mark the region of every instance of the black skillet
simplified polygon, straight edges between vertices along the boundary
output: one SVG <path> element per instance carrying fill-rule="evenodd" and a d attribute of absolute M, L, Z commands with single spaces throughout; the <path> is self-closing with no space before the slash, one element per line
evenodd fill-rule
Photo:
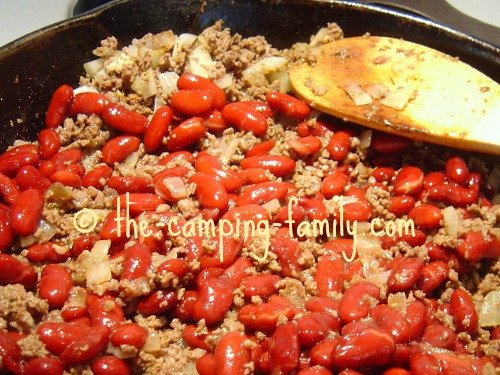
<path fill-rule="evenodd" d="M 79 76 L 83 71 L 82 64 L 94 58 L 91 51 L 106 37 L 113 35 L 124 45 L 148 32 L 158 32 L 171 28 L 175 33 L 188 32 L 197 33 L 222 18 L 228 27 L 244 36 L 263 35 L 276 47 L 287 47 L 298 41 L 305 41 L 327 22 L 337 22 L 348 36 L 361 35 L 367 32 L 379 35 L 399 37 L 435 48 L 451 55 L 459 57 L 496 80 L 500 81 L 500 49 L 484 42 L 421 18 L 374 6 L 344 1 L 322 2 L 298 0 L 285 0 L 269 2 L 258 0 L 147 0 L 120 0 L 102 6 L 94 11 L 35 32 L 0 49 L 0 126 L 2 130 L 0 149 L 4 149 L 16 139 L 34 140 L 43 123 L 44 115 L 51 94 L 56 87 L 63 83 L 77 85 Z"/>

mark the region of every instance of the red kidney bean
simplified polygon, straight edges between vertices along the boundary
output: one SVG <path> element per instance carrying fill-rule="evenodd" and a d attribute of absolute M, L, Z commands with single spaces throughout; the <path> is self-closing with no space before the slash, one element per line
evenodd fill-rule
<path fill-rule="evenodd" d="M 25 143 L 17 146 L 13 146 L 9 148 L 0 155 L 0 158 L 17 155 L 29 153 L 34 154 L 39 154 L 39 149 L 37 145 L 35 144 L 29 143 Z"/>
<path fill-rule="evenodd" d="M 451 329 L 443 325 L 439 324 L 430 325 L 425 328 L 422 338 L 422 341 L 427 343 L 437 348 L 440 348 L 453 350 L 456 338 L 455 332 Z"/>
<path fill-rule="evenodd" d="M 325 339 L 319 342 L 312 347 L 309 354 L 311 359 L 311 364 L 323 366 L 331 369 L 334 365 L 333 353 L 340 340 L 340 337 L 330 339 Z"/>
<path fill-rule="evenodd" d="M 58 358 L 52 357 L 35 357 L 31 359 L 27 362 L 23 372 L 23 374 L 52 375 L 62 375 L 64 371 L 64 368 L 61 362 Z"/>
<path fill-rule="evenodd" d="M 394 183 L 394 188 L 393 190 L 396 195 L 412 195 L 418 193 L 421 189 L 423 185 L 424 175 L 421 169 L 417 167 L 411 166 L 405 166 L 400 169 L 396 176 Z"/>
<path fill-rule="evenodd" d="M 253 168 L 261 168 L 269 170 L 273 174 L 277 177 L 284 177 L 290 175 L 295 169 L 295 161 L 289 157 L 277 155 L 256 155 L 258 156 L 247 157 L 241 161 L 240 165 L 242 169 Z"/>
<path fill-rule="evenodd" d="M 303 101 L 287 94 L 276 91 L 271 91 L 266 94 L 266 99 L 270 106 L 272 110 L 287 116 L 299 119 L 304 119 L 309 116 L 311 110 L 307 104 Z"/>
<path fill-rule="evenodd" d="M 405 291 L 412 287 L 416 283 L 420 276 L 420 274 L 425 265 L 423 261 L 418 258 L 405 258 L 399 262 L 392 270 L 387 281 L 388 289 L 392 292 L 398 292 Z"/>
<path fill-rule="evenodd" d="M 196 369 L 199 375 L 214 375 L 216 374 L 215 369 L 216 364 L 215 363 L 215 354 L 213 353 L 206 353 L 196 361 Z"/>
<path fill-rule="evenodd" d="M 321 192 L 327 200 L 337 195 L 342 195 L 346 187 L 350 180 L 346 174 L 340 172 L 334 171 L 332 174 L 325 177 L 321 184 Z"/>
<path fill-rule="evenodd" d="M 257 305 L 251 304 L 244 305 L 238 312 L 238 320 L 245 325 L 245 328 L 259 330 L 275 329 L 280 316 L 286 316 L 289 320 L 292 319 L 295 313 L 291 307 L 272 303 L 262 303 Z"/>
<path fill-rule="evenodd" d="M 227 193 L 222 184 L 217 181 L 214 176 L 202 172 L 198 172 L 187 181 L 196 185 L 195 196 L 202 206 L 208 208 L 216 208 L 223 211 L 227 208 L 229 199 Z"/>
<path fill-rule="evenodd" d="M 270 150 L 275 146 L 275 141 L 271 139 L 260 142 L 253 146 L 246 152 L 245 156 L 248 158 L 253 156 L 264 155 L 268 155 Z"/>
<path fill-rule="evenodd" d="M 285 197 L 288 192 L 289 184 L 281 182 L 263 182 L 261 183 L 255 184 L 244 189 L 238 196 L 236 202 L 237 206 L 243 206 L 253 204 L 259 204 L 261 205 L 273 199 L 277 199 L 280 200 Z"/>
<path fill-rule="evenodd" d="M 371 297 L 377 299 L 380 297 L 380 290 L 376 285 L 369 282 L 360 282 L 353 285 L 345 291 L 339 302 L 338 311 L 339 317 L 344 324 L 364 318 L 369 314 L 371 304 L 368 297 Z"/>
<path fill-rule="evenodd" d="M 443 215 L 440 208 L 434 205 L 428 204 L 422 204 L 415 207 L 408 213 L 408 217 L 414 221 L 415 225 L 421 228 L 427 229 L 431 229 L 438 228 L 443 217 Z"/>
<path fill-rule="evenodd" d="M 344 160 L 347 156 L 349 152 L 351 141 L 350 139 L 352 135 L 345 131 L 336 131 L 331 137 L 327 146 L 327 149 L 330 155 L 333 160 L 340 161 Z"/>
<path fill-rule="evenodd" d="M 0 207 L 0 253 L 6 249 L 12 244 L 15 238 L 15 235 L 11 227 L 10 220 L 10 210 L 7 208 Z"/>
<path fill-rule="evenodd" d="M 38 134 L 38 139 L 39 151 L 42 158 L 48 159 L 54 155 L 58 152 L 61 146 L 61 142 L 58 134 L 55 130 L 51 128 L 41 130 Z"/>
<path fill-rule="evenodd" d="M 102 115 L 107 101 L 106 97 L 102 94 L 97 92 L 82 92 L 75 95 L 72 103 L 69 109 L 69 114 L 73 116 L 80 114 L 92 115 L 90 114 Z"/>
<path fill-rule="evenodd" d="M 383 372 L 382 375 L 411 375 L 411 373 L 407 370 L 403 368 L 392 368 Z"/>
<path fill-rule="evenodd" d="M 266 118 L 262 113 L 248 105 L 243 103 L 232 103 L 225 105 L 221 112 L 224 120 L 229 124 L 237 128 L 238 130 L 253 133 L 256 137 L 260 137 L 266 134 L 268 125 Z"/>
<path fill-rule="evenodd" d="M 153 180 L 149 178 L 144 177 L 130 176 L 110 176 L 106 181 L 106 185 L 111 188 L 115 190 L 120 194 L 125 194 L 126 192 L 133 193 L 150 193 L 154 191 L 153 184 Z"/>
<path fill-rule="evenodd" d="M 241 284 L 243 279 L 248 275 L 248 271 L 253 267 L 253 263 L 250 259 L 243 257 L 239 257 L 228 267 L 227 267 L 221 275 L 221 278 L 229 280 L 232 284 L 234 288 L 238 288 Z M 237 250 L 235 255 L 238 255 L 241 249 L 242 241 L 234 239 L 230 239 Z M 226 243 L 230 242 L 226 239 L 222 240 Z"/>
<path fill-rule="evenodd" d="M 308 311 L 315 312 L 325 313 L 331 315 L 336 315 L 338 307 L 339 302 L 328 297 L 310 297 L 306 302 L 305 306 Z"/>
<path fill-rule="evenodd" d="M 468 189 L 458 185 L 448 184 L 444 184 L 442 185 L 437 185 L 429 188 L 428 193 L 428 198 L 433 200 L 457 207 L 465 207 L 474 203 L 476 203 L 479 197 L 478 191 Z"/>
<path fill-rule="evenodd" d="M 207 173 L 213 176 L 224 186 L 225 190 L 229 193 L 236 192 L 241 186 L 243 182 L 242 177 L 231 169 L 225 168 L 219 159 L 206 153 L 202 154 L 199 154 L 195 160 L 194 166 L 197 171 Z"/>
<path fill-rule="evenodd" d="M 195 159 L 192 153 L 191 152 L 182 150 L 183 151 L 178 151 L 172 152 L 167 155 L 163 157 L 158 161 L 158 165 L 166 165 L 171 162 L 177 159 L 181 159 L 185 160 L 188 164 L 193 164 Z"/>
<path fill-rule="evenodd" d="M 137 112 L 130 110 L 123 106 L 115 103 L 109 103 L 105 105 L 102 115 L 106 123 L 112 127 L 125 133 L 137 135 L 143 134 L 147 127 L 148 123 L 148 119 L 143 115 Z"/>
<path fill-rule="evenodd" d="M 76 148 L 66 148 L 68 149 L 61 150 L 51 157 L 50 159 L 54 164 L 56 170 L 62 170 L 69 166 L 73 164 L 77 164 L 81 162 L 83 155 L 82 151 Z"/>
<path fill-rule="evenodd" d="M 205 115 L 204 120 L 204 124 L 208 131 L 212 132 L 213 133 L 219 133 L 226 129 L 228 125 L 224 120 L 221 112 L 217 110 L 213 110 L 207 115 Z"/>
<path fill-rule="evenodd" d="M 400 217 L 407 214 L 414 208 L 415 204 L 415 200 L 412 196 L 406 195 L 397 195 L 399 196 L 394 196 L 389 199 L 389 204 L 387 208 L 389 212 L 393 213 L 396 217 Z"/>
<path fill-rule="evenodd" d="M 200 348 L 209 352 L 213 350 L 205 341 L 208 335 L 204 333 L 197 332 L 197 326 L 193 325 L 187 325 L 182 332 L 182 336 L 184 340 L 190 346 L 196 348 Z"/>
<path fill-rule="evenodd" d="M 316 119 L 312 121 L 304 121 L 298 124 L 296 130 L 300 137 L 311 136 L 309 135 L 316 136 L 322 136 L 325 132 L 329 131 L 329 127 L 319 119 Z"/>
<path fill-rule="evenodd" d="M 105 181 L 112 175 L 113 169 L 106 165 L 100 165 L 87 172 L 82 179 L 82 183 L 83 187 L 89 187 L 91 186 L 99 189 L 103 186 Z"/>
<path fill-rule="evenodd" d="M 123 251 L 123 271 L 121 275 L 121 280 L 135 280 L 145 276 L 147 271 L 150 269 L 152 261 L 151 258 L 151 254 L 147 248 L 143 244 L 138 243 L 128 248 Z"/>
<path fill-rule="evenodd" d="M 379 327 L 391 334 L 394 339 L 396 343 L 404 343 L 409 341 L 411 337 L 411 329 L 407 322 L 400 312 L 392 308 L 386 304 L 380 304 L 371 309 L 371 315 Z"/>
<path fill-rule="evenodd" d="M 448 279 L 449 268 L 447 263 L 440 261 L 435 261 L 429 263 L 425 265 L 421 272 L 420 278 L 417 284 L 418 289 L 422 290 L 425 293 L 430 293 L 441 285 L 444 281 Z"/>
<path fill-rule="evenodd" d="M 186 120 L 171 130 L 168 136 L 166 146 L 168 150 L 173 151 L 179 150 L 187 146 L 196 142 L 202 138 L 206 134 L 206 129 L 202 118 L 198 117 L 193 117 Z"/>
<path fill-rule="evenodd" d="M 340 324 L 338 318 L 327 313 L 317 312 L 308 312 L 296 320 L 297 326 L 297 333 L 301 347 L 311 347 L 326 338 L 326 337 L 330 331 L 337 331 Z"/>
<path fill-rule="evenodd" d="M 189 90 L 180 90 L 172 94 L 170 101 L 172 108 L 177 112 L 187 116 L 202 116 L 213 110 L 214 102 L 212 91 L 208 90 Z"/>
<path fill-rule="evenodd" d="M 402 137 L 397 135 L 379 132 L 374 132 L 370 148 L 382 154 L 391 154 L 400 153 L 405 151 L 411 146 L 412 142 L 410 139 Z"/>
<path fill-rule="evenodd" d="M 322 142 L 318 137 L 314 136 L 307 136 L 302 138 L 292 139 L 288 140 L 287 142 L 291 149 L 295 151 L 300 157 L 306 157 L 311 156 L 317 154 L 321 150 L 322 146 Z"/>
<path fill-rule="evenodd" d="M 157 149 L 160 145 L 164 137 L 167 133 L 173 118 L 173 113 L 172 109 L 168 106 L 163 106 L 156 111 L 153 116 L 150 122 L 145 131 L 144 136 L 144 144 L 146 152 L 151 152 Z"/>
<path fill-rule="evenodd" d="M 270 244 L 270 251 L 276 254 L 278 262 L 281 267 L 281 274 L 286 277 L 290 277 L 301 270 L 301 266 L 299 262 L 300 248 L 297 240 L 288 236 L 288 231 L 283 228 L 283 232 L 279 232 L 276 236 L 271 239 Z"/>
<path fill-rule="evenodd" d="M 92 363 L 91 369 L 95 375 L 130 375 L 130 371 L 129 367 L 125 361 L 114 356 L 110 355 L 106 355 L 99 358 Z"/>
<path fill-rule="evenodd" d="M 376 328 L 367 328 L 367 329 L 355 331 L 341 337 L 340 340 L 333 353 L 334 361 L 335 365 L 341 368 L 357 368 L 365 366 L 375 367 L 385 365 L 392 357 L 395 351 L 395 343 L 391 335 L 380 329 Z"/>
<path fill-rule="evenodd" d="M 47 300 L 51 308 L 61 308 L 69 297 L 73 284 L 73 280 L 70 272 L 66 267 L 56 264 L 49 264 L 43 267 L 41 274 L 41 278 L 38 290 L 40 297 Z"/>
<path fill-rule="evenodd" d="M 299 375 L 332 375 L 332 372 L 326 368 L 322 366 L 313 366 L 301 370 L 296 374 Z"/>
<path fill-rule="evenodd" d="M 70 187 L 79 188 L 83 186 L 82 178 L 76 173 L 69 170 L 62 170 L 54 172 L 51 176 L 49 180 L 53 183 L 57 182 Z"/>
<path fill-rule="evenodd" d="M 446 176 L 448 180 L 456 183 L 460 185 L 465 185 L 469 177 L 469 172 L 467 166 L 462 158 L 458 156 L 453 156 L 447 160 L 445 170 Z"/>
<path fill-rule="evenodd" d="M 410 362 L 411 373 L 417 375 L 438 375 L 442 374 L 438 361 L 430 354 L 425 353 L 416 351 L 411 355 Z"/>
<path fill-rule="evenodd" d="M 37 165 L 39 158 L 38 154 L 30 153 L 21 153 L 5 156 L 0 157 L 0 173 L 4 174 L 8 176 L 14 176 L 18 171 L 22 167 L 26 165 Z"/>
<path fill-rule="evenodd" d="M 198 321 L 205 318 L 205 323 L 210 326 L 219 323 L 230 309 L 233 302 L 233 288 L 230 281 L 214 277 L 210 277 L 200 284 L 198 290 L 198 298 L 194 306 L 194 318 Z"/>
<path fill-rule="evenodd" d="M 219 246 L 219 239 L 214 239 L 213 243 L 216 250 L 208 254 L 203 254 L 200 258 L 200 268 L 202 269 L 214 267 L 226 268 L 232 264 L 236 259 L 241 249 L 242 245 L 242 240 L 233 238 L 232 236 L 224 236 L 222 239 L 222 261 L 220 257 Z"/>
<path fill-rule="evenodd" d="M 162 314 L 174 308 L 177 302 L 177 295 L 175 291 L 168 289 L 163 289 L 152 293 L 147 296 L 142 298 L 139 302 L 137 306 L 137 311 L 142 314 L 149 315 Z"/>
<path fill-rule="evenodd" d="M 32 266 L 27 263 L 22 262 L 16 258 L 10 255 L 6 254 L 0 254 L 0 285 L 14 284 L 19 283 L 23 285 L 28 288 L 32 287 L 36 284 L 37 276 L 36 272 Z"/>
<path fill-rule="evenodd" d="M 62 85 L 57 88 L 53 94 L 48 107 L 45 118 L 45 123 L 48 128 L 55 128 L 61 125 L 66 117 L 69 113 L 69 110 L 74 97 L 74 95 L 72 87 L 68 85 Z"/>
<path fill-rule="evenodd" d="M 127 157 L 139 148 L 141 142 L 139 138 L 134 136 L 127 135 L 124 135 L 113 138 L 105 143 L 102 149 L 102 158 L 105 163 L 109 165 L 113 165 L 115 163 L 123 161 Z"/>
<path fill-rule="evenodd" d="M 0 173 L 0 194 L 3 199 L 5 203 L 11 206 L 15 203 L 20 193 L 20 190 L 16 182 L 5 175 Z"/>
<path fill-rule="evenodd" d="M 316 273 L 313 275 L 317 285 L 318 297 L 327 296 L 331 292 L 342 292 L 344 277 L 343 275 L 344 269 L 342 258 L 323 255 L 319 260 L 316 267 Z"/>
<path fill-rule="evenodd" d="M 16 176 L 16 181 L 18 185 L 21 190 L 26 190 L 30 188 L 34 188 L 39 190 L 45 192 L 51 184 L 51 181 L 40 173 L 38 169 L 30 165 L 27 165 L 20 168 Z"/>
<path fill-rule="evenodd" d="M 429 190 L 432 187 L 438 185 L 443 185 L 446 181 L 446 177 L 444 173 L 442 172 L 432 172 L 424 176 L 423 186 L 425 190 Z"/>
<path fill-rule="evenodd" d="M 20 193 L 15 203 L 12 208 L 11 215 L 11 225 L 13 230 L 20 236 L 26 236 L 31 234 L 36 230 L 44 205 L 44 197 L 43 193 L 36 189 L 30 188 Z"/>
<path fill-rule="evenodd" d="M 218 86 L 210 80 L 206 78 L 194 74 L 188 73 L 183 73 L 179 78 L 177 82 L 177 86 L 179 90 L 208 90 L 211 92 L 213 99 L 213 104 L 216 109 L 220 110 L 224 107 L 226 103 L 225 92 Z"/>
<path fill-rule="evenodd" d="M 291 322 L 279 325 L 271 337 L 269 345 L 269 364 L 271 373 L 290 373 L 297 369 L 299 365 L 300 349 L 296 325 Z"/>
<path fill-rule="evenodd" d="M 170 272 L 180 279 L 187 275 L 190 270 L 189 263 L 185 259 L 173 258 L 167 260 L 159 265 L 156 271 L 157 274 L 165 273 Z"/>
<path fill-rule="evenodd" d="M 390 182 L 394 176 L 395 176 L 396 172 L 393 168 L 389 167 L 376 167 L 370 174 L 370 176 L 374 177 L 377 182 Z"/>
<path fill-rule="evenodd" d="M 128 196 L 128 208 L 131 216 L 135 216 L 143 212 L 148 211 L 155 211 L 158 206 L 164 203 L 163 199 L 156 194 L 146 193 L 129 193 Z M 116 209 L 119 198 L 121 209 L 126 207 L 127 198 L 126 194 L 120 194 L 117 198 L 113 199 L 113 205 Z"/>
<path fill-rule="evenodd" d="M 194 306 L 196 302 L 198 295 L 196 291 L 191 290 L 187 290 L 177 305 L 175 311 L 174 315 L 178 318 L 187 321 L 193 321 L 194 310 Z"/>
<path fill-rule="evenodd" d="M 470 295 L 465 291 L 461 289 L 455 289 L 452 294 L 450 302 L 451 312 L 455 325 L 459 331 L 464 331 L 470 334 L 472 334 L 476 332 L 478 328 L 478 314 L 476 310 L 475 306 Z"/>
<path fill-rule="evenodd" d="M 462 258 L 470 262 L 477 262 L 486 256 L 490 250 L 492 246 L 491 238 L 485 238 L 483 234 L 479 231 L 472 230 L 468 232 L 461 236 L 456 251 Z"/>
<path fill-rule="evenodd" d="M 280 280 L 279 276 L 271 274 L 255 274 L 244 278 L 241 283 L 241 288 L 245 297 L 249 299 L 254 296 L 266 297 L 273 294 L 277 292 L 276 283 Z"/>
<path fill-rule="evenodd" d="M 73 342 L 82 334 L 82 326 L 78 324 L 51 322 L 43 322 L 37 327 L 36 332 L 39 338 L 44 344 L 47 350 L 53 354 L 58 356 Z"/>
<path fill-rule="evenodd" d="M 123 345 L 133 346 L 139 350 L 143 347 L 148 337 L 148 332 L 146 329 L 135 323 L 124 323 L 124 324 L 117 326 L 111 334 L 110 338 L 110 342 L 116 347 Z"/>
<path fill-rule="evenodd" d="M 102 326 L 109 328 L 112 330 L 118 325 L 122 323 L 125 319 L 123 310 L 114 297 L 109 295 L 105 295 L 102 297 L 98 297 L 94 295 L 87 295 L 86 302 L 88 311 L 93 327 Z"/>
<path fill-rule="evenodd" d="M 238 374 L 243 375 L 245 372 L 245 364 L 250 361 L 250 352 L 244 342 L 248 339 L 242 332 L 230 332 L 222 336 L 215 349 L 215 374 L 228 375 L 236 375 Z"/>
<path fill-rule="evenodd" d="M 93 359 L 106 347 L 110 332 L 109 328 L 102 326 L 88 327 L 86 333 L 84 329 L 78 338 L 62 351 L 60 355 L 60 360 L 64 363 L 70 365 L 75 365 L 87 362 Z"/>
<path fill-rule="evenodd" d="M 248 101 L 243 101 L 240 103 L 247 105 L 253 109 L 263 114 L 266 119 L 273 117 L 273 113 L 271 109 L 271 108 L 267 102 L 250 100 Z"/>

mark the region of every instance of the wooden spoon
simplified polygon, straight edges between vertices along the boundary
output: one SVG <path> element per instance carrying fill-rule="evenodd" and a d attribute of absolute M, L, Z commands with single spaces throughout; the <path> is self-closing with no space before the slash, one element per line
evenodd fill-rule
<path fill-rule="evenodd" d="M 291 86 L 297 95 L 317 109 L 355 123 L 418 140 L 464 149 L 500 155 L 500 85 L 482 73 L 457 59 L 428 47 L 394 38 L 373 36 L 363 36 L 341 39 L 318 48 L 315 65 L 304 64 L 292 67 L 290 73 Z"/>

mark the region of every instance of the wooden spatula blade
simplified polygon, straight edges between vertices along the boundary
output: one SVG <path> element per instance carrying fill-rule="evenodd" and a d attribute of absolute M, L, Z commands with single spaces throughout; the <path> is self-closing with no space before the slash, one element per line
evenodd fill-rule
<path fill-rule="evenodd" d="M 304 64 L 291 69 L 290 74 L 291 85 L 296 94 L 317 109 L 359 124 L 423 141 L 441 144 L 457 148 L 496 154 L 500 154 L 500 86 L 487 76 L 457 59 L 425 46 L 397 39 L 385 37 L 365 36 L 343 39 L 325 45 L 319 49 L 315 66 Z"/>

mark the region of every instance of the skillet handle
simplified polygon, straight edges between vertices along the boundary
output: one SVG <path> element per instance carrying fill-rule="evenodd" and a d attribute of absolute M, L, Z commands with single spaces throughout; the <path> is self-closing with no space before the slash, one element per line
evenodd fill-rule
<path fill-rule="evenodd" d="M 363 3 L 377 4 L 397 10 L 409 11 L 415 14 L 426 18 L 483 40 L 492 44 L 498 47 L 500 46 L 500 29 L 492 25 L 482 22 L 459 11 L 444 0 L 435 0 L 431 1 L 425 0 L 358 0 Z"/>

